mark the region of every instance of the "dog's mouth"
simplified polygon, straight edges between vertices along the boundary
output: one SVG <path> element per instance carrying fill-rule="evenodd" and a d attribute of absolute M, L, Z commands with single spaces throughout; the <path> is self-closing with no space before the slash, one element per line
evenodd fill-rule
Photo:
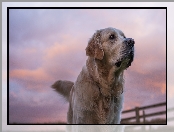
<path fill-rule="evenodd" d="M 135 41 L 131 38 L 126 38 L 123 42 L 122 51 L 121 49 L 121 54 L 120 58 L 116 61 L 115 65 L 118 67 L 122 67 L 122 64 L 124 68 L 129 68 L 127 67 L 131 66 L 132 60 L 133 62 L 134 54 L 134 47 Z"/>
<path fill-rule="evenodd" d="M 127 54 L 123 56 L 119 59 L 117 61 L 115 64 L 117 67 L 122 67 L 120 66 L 124 65 L 126 69 L 127 68 L 130 66 L 131 66 L 131 64 L 133 61 L 134 55 L 134 51 L 132 47 L 132 50 L 127 53 Z"/>

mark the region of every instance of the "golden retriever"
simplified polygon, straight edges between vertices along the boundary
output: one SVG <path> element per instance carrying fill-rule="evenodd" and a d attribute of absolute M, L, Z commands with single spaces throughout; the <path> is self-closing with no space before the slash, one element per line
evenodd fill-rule
<path fill-rule="evenodd" d="M 127 38 L 121 30 L 109 27 L 104 29 L 97 30 L 89 41 L 86 50 L 86 54 L 88 57 L 86 64 L 82 69 L 75 82 L 75 83 L 68 81 L 64 81 L 60 80 L 54 83 L 51 87 L 64 96 L 69 102 L 69 108 L 67 116 L 67 120 L 68 124 L 119 124 L 121 119 L 121 114 L 123 102 L 123 89 L 124 81 L 123 76 L 124 70 L 128 68 L 131 64 L 133 60 L 134 56 L 134 40 L 131 38 Z"/>

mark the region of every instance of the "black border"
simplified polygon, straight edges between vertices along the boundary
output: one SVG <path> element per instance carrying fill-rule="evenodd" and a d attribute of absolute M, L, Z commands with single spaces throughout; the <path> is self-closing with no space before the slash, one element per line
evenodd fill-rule
<path fill-rule="evenodd" d="M 9 125 L 9 10 L 7 7 L 7 125 Z"/>
<path fill-rule="evenodd" d="M 167 125 L 167 7 L 7 7 L 7 125 Z M 9 122 L 9 10 L 11 9 L 166 9 L 166 124 L 46 124 L 42 123 L 38 124 L 31 123 L 29 124 L 25 123 L 11 124 Z"/>

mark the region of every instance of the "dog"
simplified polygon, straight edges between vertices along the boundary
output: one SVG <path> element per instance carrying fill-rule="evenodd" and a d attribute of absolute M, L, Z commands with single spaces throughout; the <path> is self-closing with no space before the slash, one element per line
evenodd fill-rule
<path fill-rule="evenodd" d="M 69 102 L 69 107 L 67 115 L 67 123 L 70 124 L 120 124 L 122 108 L 123 106 L 123 94 L 124 80 L 123 75 L 124 71 L 130 66 L 133 61 L 134 55 L 134 47 L 135 41 L 131 38 L 127 38 L 121 30 L 109 27 L 104 29 L 97 30 L 93 35 L 91 39 L 90 39 L 86 48 L 86 54 L 88 57 L 86 64 L 82 69 L 75 82 L 59 80 L 52 85 L 52 86 L 57 92 L 65 97 Z"/>

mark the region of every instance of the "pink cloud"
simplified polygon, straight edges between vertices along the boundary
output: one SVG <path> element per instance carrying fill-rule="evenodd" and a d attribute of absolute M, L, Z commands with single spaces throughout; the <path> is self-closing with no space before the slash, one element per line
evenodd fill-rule
<path fill-rule="evenodd" d="M 12 104 L 8 107 L 10 107 L 9 114 L 10 112 L 10 123 L 28 123 L 55 123 L 60 121 L 61 122 L 66 122 L 66 118 L 67 104 L 64 104 L 64 106 L 62 106 L 58 104 L 46 104 L 42 106 L 38 105 L 39 106 L 34 106 L 34 107 L 29 104 L 30 103 L 26 104 L 25 102 L 20 102 L 13 104 Z"/>
<path fill-rule="evenodd" d="M 128 102 L 131 104 L 127 105 L 124 105 L 123 109 L 126 110 L 132 109 L 131 105 L 132 106 L 137 107 L 141 106 L 140 102 Z"/>
<path fill-rule="evenodd" d="M 11 121 L 17 119 L 18 121 L 31 122 L 39 122 L 56 121 L 57 116 L 62 120 L 67 117 L 58 116 L 62 114 L 66 115 L 65 109 L 67 110 L 67 107 L 60 109 L 63 105 L 62 101 L 58 101 L 58 104 L 55 108 L 54 106 L 60 98 L 55 98 L 59 95 L 51 93 L 52 89 L 50 87 L 57 79 L 75 81 L 82 68 L 86 61 L 85 49 L 89 40 L 95 31 L 102 28 L 110 27 L 114 27 L 122 30 L 127 37 L 132 37 L 135 41 L 135 59 L 131 66 L 125 73 L 125 109 L 133 108 L 136 106 L 146 105 L 152 103 L 165 100 L 166 80 L 165 61 L 166 63 L 165 27 L 165 11 L 155 10 L 61 10 L 46 10 L 42 12 L 34 10 L 21 12 L 16 10 L 11 11 L 10 32 L 10 83 L 16 82 L 22 90 L 19 93 L 14 90 L 14 86 L 10 88 L 10 96 L 13 97 L 14 104 L 10 107 L 11 111 Z M 40 99 L 41 95 L 48 101 L 50 97 L 54 97 L 50 104 Z M 25 117 L 27 121 L 20 117 L 20 112 L 24 112 Z M 18 103 L 18 99 L 27 101 Z M 21 111 L 23 106 L 25 111 Z M 21 17 L 24 18 L 20 21 L 19 21 Z M 38 113 L 43 110 L 42 114 Z M 44 105 L 37 107 L 40 104 Z"/>
<path fill-rule="evenodd" d="M 53 80 L 51 76 L 50 76 L 41 68 L 34 70 L 22 69 L 14 70 L 10 71 L 10 75 L 9 73 L 10 79 L 16 80 L 19 83 L 23 85 L 24 88 L 42 91 L 45 91 L 46 90 L 45 87 L 49 87 L 48 83 Z M 51 84 L 50 85 L 51 87 Z"/>
<path fill-rule="evenodd" d="M 39 68 L 40 69 L 32 70 L 26 70 L 22 69 L 16 70 L 12 70 L 10 73 L 10 77 L 13 78 L 23 78 L 25 80 L 31 79 L 36 80 L 41 80 L 46 81 L 44 80 L 49 80 L 49 78 L 45 72 L 44 73 L 43 69 Z"/>

